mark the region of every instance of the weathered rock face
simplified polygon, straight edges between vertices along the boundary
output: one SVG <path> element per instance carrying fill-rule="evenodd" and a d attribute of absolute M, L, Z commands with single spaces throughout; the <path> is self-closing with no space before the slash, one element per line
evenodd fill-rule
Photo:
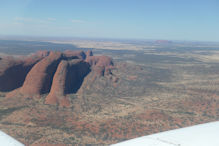
<path fill-rule="evenodd" d="M 34 65 L 43 58 L 47 56 L 46 55 L 45 52 L 43 55 L 41 52 L 37 52 L 39 53 L 27 57 L 17 58 L 15 58 L 7 57 L 1 60 L 0 65 L 0 91 L 7 92 L 7 91 L 11 91 L 22 86 L 23 83 L 27 74 Z"/>
<path fill-rule="evenodd" d="M 69 100 L 66 96 L 66 94 L 74 93 L 78 92 L 77 91 L 80 87 L 84 77 L 88 74 L 90 70 L 88 64 L 82 60 L 78 59 L 74 59 L 76 60 L 66 61 L 64 60 L 60 63 L 54 76 L 52 85 L 51 90 L 49 94 L 46 98 L 45 104 L 57 104 L 63 107 L 67 107 L 71 105 L 70 104 Z"/>
<path fill-rule="evenodd" d="M 98 76 L 104 76 L 110 74 L 113 67 L 113 62 L 111 58 L 106 56 L 93 56 L 92 51 L 87 51 L 86 53 L 82 51 L 65 51 L 64 53 L 56 52 L 40 51 L 28 57 L 22 57 L 25 59 L 15 59 L 12 57 L 7 57 L 7 66 L 3 61 L 4 59 L 0 61 L 0 91 L 12 91 L 7 94 L 7 97 L 12 97 L 18 95 L 31 98 L 36 97 L 41 98 L 43 94 L 49 93 L 45 100 L 45 103 L 48 104 L 58 105 L 64 107 L 70 107 L 70 101 L 68 98 L 67 94 L 77 93 L 82 84 L 85 77 L 88 73 L 92 71 L 95 78 Z"/>
<path fill-rule="evenodd" d="M 90 56 L 86 58 L 86 61 L 91 65 L 93 69 L 97 74 L 97 75 L 102 76 L 106 75 L 111 74 L 111 70 L 113 67 L 113 62 L 111 58 L 107 56 Z"/>
<path fill-rule="evenodd" d="M 53 77 L 55 73 L 57 67 L 62 58 L 62 53 L 58 52 L 51 52 L 48 57 L 47 57 L 43 59 L 34 66 L 27 75 L 24 83 L 20 90 L 20 91 L 22 94 L 30 96 L 44 94 L 44 93 L 48 93 L 50 90 L 50 89 L 52 82 Z"/>
<path fill-rule="evenodd" d="M 90 65 L 86 62 L 83 60 L 78 59 L 76 60 L 72 60 L 68 62 L 69 66 L 68 64 L 68 71 L 66 79 L 66 83 L 65 94 L 76 93 L 77 91 L 80 87 L 82 83 L 84 78 L 90 71 Z"/>
<path fill-rule="evenodd" d="M 61 61 L 54 76 L 52 85 L 51 90 L 49 94 L 46 98 L 46 99 L 45 103 L 48 104 L 59 104 L 63 106 L 67 106 L 71 105 L 69 104 L 69 100 L 64 97 L 65 95 L 65 87 L 67 74 L 68 62 L 63 60 L 64 61 Z M 63 105 L 64 104 L 61 102 L 67 103 Z"/>
<path fill-rule="evenodd" d="M 85 55 L 84 51 L 76 51 L 66 50 L 68 51 L 64 51 L 64 57 L 65 55 L 66 59 L 70 60 L 68 59 L 85 59 L 86 57 L 86 53 Z"/>

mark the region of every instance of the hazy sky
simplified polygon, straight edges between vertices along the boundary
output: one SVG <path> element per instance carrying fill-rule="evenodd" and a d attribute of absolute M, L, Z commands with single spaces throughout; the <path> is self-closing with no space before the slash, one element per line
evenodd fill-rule
<path fill-rule="evenodd" d="M 188 40 L 219 41 L 219 0 L 0 0 L 0 35 L 17 35 L 40 36 L 62 36 L 83 37 L 126 38 L 159 39 L 184 40 Z"/>

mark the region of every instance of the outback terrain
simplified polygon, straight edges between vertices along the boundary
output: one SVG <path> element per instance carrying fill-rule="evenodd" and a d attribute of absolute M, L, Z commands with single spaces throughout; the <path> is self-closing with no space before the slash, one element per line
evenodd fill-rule
<path fill-rule="evenodd" d="M 207 122 L 219 120 L 219 43 L 187 42 L 168 41 L 160 40 L 155 41 L 119 40 L 69 40 L 25 41 L 0 40 L 0 129 L 23 143 L 27 145 L 107 145 L 120 142 L 129 139 L 145 135 Z"/>

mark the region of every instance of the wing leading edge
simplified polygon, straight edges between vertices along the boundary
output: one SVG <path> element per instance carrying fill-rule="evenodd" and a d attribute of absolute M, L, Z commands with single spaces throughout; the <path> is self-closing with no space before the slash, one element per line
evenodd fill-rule
<path fill-rule="evenodd" d="M 150 135 L 149 136 L 145 136 L 129 140 L 117 144 L 111 145 L 114 146 L 219 146 L 219 137 L 218 139 L 219 133 L 219 121 L 215 122 L 197 125 L 189 127 L 177 129 Z"/>
<path fill-rule="evenodd" d="M 0 145 L 5 146 L 23 146 L 25 145 L 21 143 L 12 137 L 1 131 L 0 132 Z"/>

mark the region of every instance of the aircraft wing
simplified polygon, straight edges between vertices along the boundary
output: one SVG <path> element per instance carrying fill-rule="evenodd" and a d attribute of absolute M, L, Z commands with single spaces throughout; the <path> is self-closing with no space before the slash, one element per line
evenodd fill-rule
<path fill-rule="evenodd" d="M 1 131 L 0 132 L 0 145 L 3 146 L 23 146 L 25 145 L 21 143 L 12 137 Z"/>
<path fill-rule="evenodd" d="M 173 130 L 168 131 L 141 137 L 118 143 L 111 146 L 219 146 L 219 120 L 218 122 L 214 122 L 203 124 L 193 126 L 179 129 Z M 12 137 L 8 135 L 1 131 L 0 132 L 0 144 L 6 146 L 23 146 L 25 145 L 21 143 Z"/>
<path fill-rule="evenodd" d="M 173 130 L 168 131 L 141 137 L 129 140 L 117 144 L 111 145 L 114 146 L 219 146 L 219 120 L 218 122 L 214 122 L 203 124 L 192 126 L 190 127 Z"/>

